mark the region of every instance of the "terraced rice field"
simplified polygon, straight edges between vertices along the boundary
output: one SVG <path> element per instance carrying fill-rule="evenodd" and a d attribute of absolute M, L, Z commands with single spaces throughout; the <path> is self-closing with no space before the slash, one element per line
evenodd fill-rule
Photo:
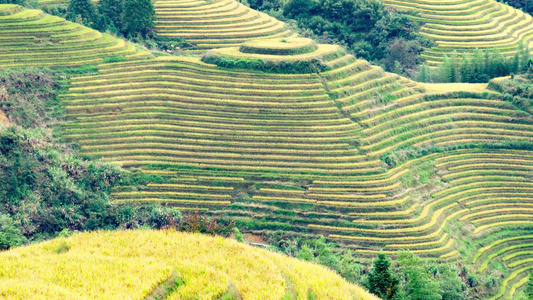
<path fill-rule="evenodd" d="M 61 18 L 45 14 L 41 10 L 25 9 L 17 5 L 7 4 L 0 4 L 0 51 L 2 55 L 0 59 L 0 67 L 7 68 L 32 66 L 69 67 L 102 63 L 104 57 L 123 56 L 131 59 L 148 57 L 152 54 L 145 51 L 137 51 L 134 45 L 126 43 L 125 41 L 111 36 L 65 20 Z"/>
<path fill-rule="evenodd" d="M 362 260 L 369 259 L 382 249 L 393 256 L 399 249 L 409 249 L 421 256 L 436 260 L 456 260 L 467 255 L 461 246 L 463 237 L 451 228 L 460 224 L 470 231 L 466 235 L 477 237 L 480 249 L 500 239 L 500 233 L 526 231 L 533 226 L 533 206 L 528 205 L 533 191 L 533 154 L 528 151 L 481 149 L 482 145 L 533 140 L 533 117 L 491 93 L 463 92 L 426 92 L 423 86 L 348 55 L 326 55 L 328 71 L 311 74 L 279 74 L 223 69 L 190 57 L 160 57 L 140 62 L 126 62 L 98 65 L 99 75 L 73 78 L 71 90 L 62 99 L 70 120 L 63 130 L 64 137 L 81 145 L 83 154 L 119 163 L 126 167 L 167 178 L 167 184 L 153 184 L 134 190 L 129 187 L 117 188 L 113 195 L 117 201 L 163 202 L 183 209 L 199 209 L 211 212 L 221 212 L 252 225 L 259 233 L 265 228 L 290 230 L 296 235 L 322 234 L 339 241 L 354 249 Z M 525 255 L 508 262 L 510 278 L 504 281 L 497 299 L 514 294 L 523 284 L 532 261 Z M 386 158 L 412 150 L 422 153 L 418 158 L 404 159 L 391 166 L 385 165 Z M 282 56 L 277 49 L 264 58 L 289 61 L 300 54 Z M 496 247 L 484 251 L 475 263 L 502 249 Z M 230 53 L 235 57 L 247 55 L 234 47 L 218 53 Z M 519 244 L 527 251 L 528 240 L 514 241 L 501 247 Z M 479 272 L 491 271 L 490 265 Z M 468 144 L 471 149 L 459 149 Z M 434 153 L 429 149 L 443 149 Z"/>
<path fill-rule="evenodd" d="M 199 53 L 212 49 L 226 47 L 238 46 L 243 42 L 253 39 L 276 38 L 295 37 L 297 34 L 287 28 L 284 23 L 264 13 L 253 10 L 235 0 L 159 0 L 154 3 L 156 14 L 156 33 L 159 37 L 174 38 L 181 38 L 193 46 L 187 50 Z M 65 0 L 38 0 L 39 4 L 46 5 L 69 2 Z"/>
<path fill-rule="evenodd" d="M 158 0 L 155 4 L 157 18 L 156 25 L 157 36 L 164 37 L 182 38 L 187 42 L 192 44 L 196 50 L 200 50 L 234 46 L 238 46 L 247 40 L 261 38 L 290 37 L 296 35 L 286 28 L 285 24 L 263 13 L 253 10 L 234 0 Z"/>
<path fill-rule="evenodd" d="M 512 55 L 519 50 L 520 43 L 526 48 L 531 44 L 533 37 L 533 20 L 530 15 L 507 5 L 493 0 L 449 0 L 445 1 L 429 0 L 384 0 L 385 4 L 399 9 L 419 12 L 413 18 L 425 23 L 421 30 L 422 34 L 436 40 L 437 47 L 426 50 L 423 55 L 431 66 L 435 66 L 443 60 L 444 54 L 450 56 L 455 49 L 458 53 L 474 51 L 476 48 L 498 50 L 504 54 Z"/>

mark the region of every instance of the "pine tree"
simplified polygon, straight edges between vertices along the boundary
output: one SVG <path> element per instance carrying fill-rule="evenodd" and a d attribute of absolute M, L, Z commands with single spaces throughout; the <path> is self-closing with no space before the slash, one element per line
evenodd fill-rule
<path fill-rule="evenodd" d="M 466 83 L 470 82 L 471 75 L 472 71 L 471 66 L 471 60 L 470 56 L 466 53 L 463 53 L 461 61 L 460 72 L 461 78 L 461 82 L 465 82 Z"/>
<path fill-rule="evenodd" d="M 485 73 L 485 59 L 483 53 L 480 49 L 476 49 L 474 52 L 472 63 L 472 68 L 474 73 Z"/>
<path fill-rule="evenodd" d="M 421 66 L 420 71 L 420 72 L 418 76 L 417 81 L 426 83 L 431 81 L 430 76 L 430 71 L 428 65 L 425 63 Z"/>
<path fill-rule="evenodd" d="M 521 71 L 523 72 L 527 71 L 529 66 L 528 66 L 530 58 L 530 56 L 529 47 L 525 47 L 521 52 Z"/>
<path fill-rule="evenodd" d="M 443 61 L 438 67 L 438 72 L 439 82 L 451 82 L 452 78 L 453 69 L 451 60 L 450 59 L 447 55 L 444 55 Z"/>
<path fill-rule="evenodd" d="M 483 50 L 484 62 L 484 73 L 490 76 L 491 72 L 492 64 L 493 54 L 492 52 L 487 50 Z"/>
<path fill-rule="evenodd" d="M 149 31 L 151 29 L 155 26 L 154 22 L 156 18 L 154 6 L 151 0 L 126 0 L 124 4 L 124 10 L 122 16 L 123 28 L 126 36 L 135 36 L 139 33 L 145 37 Z"/>
<path fill-rule="evenodd" d="M 519 72 L 520 68 L 520 54 L 517 52 L 516 51 L 512 60 L 511 67 L 511 72 L 515 74 L 517 74 Z"/>
<path fill-rule="evenodd" d="M 449 64 L 450 80 L 450 82 L 459 82 L 460 80 L 458 72 L 457 54 L 456 50 L 454 50 L 451 57 Z"/>
<path fill-rule="evenodd" d="M 74 21 L 79 20 L 78 16 L 80 16 L 83 24 L 88 26 L 92 26 L 96 20 L 97 15 L 96 14 L 96 10 L 94 4 L 89 0 L 70 0 L 67 10 L 67 20 Z"/>
<path fill-rule="evenodd" d="M 509 72 L 509 66 L 506 65 L 506 61 L 504 56 L 497 50 L 493 53 L 491 62 L 492 66 L 491 68 L 493 73 L 488 76 L 492 77 L 498 77 L 507 75 Z"/>
<path fill-rule="evenodd" d="M 525 291 L 524 291 L 528 300 L 533 300 L 533 273 L 529 273 L 529 277 L 527 285 Z"/>
<path fill-rule="evenodd" d="M 393 275 L 390 269 L 391 263 L 384 253 L 378 253 L 378 259 L 374 262 L 372 270 L 368 277 L 368 281 L 367 286 L 370 292 L 376 295 L 385 300 L 393 300 L 398 292 L 399 286 L 399 279 Z"/>

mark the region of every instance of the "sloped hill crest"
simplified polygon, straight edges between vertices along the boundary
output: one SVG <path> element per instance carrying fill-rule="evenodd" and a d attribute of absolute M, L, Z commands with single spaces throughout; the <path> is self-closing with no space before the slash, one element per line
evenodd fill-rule
<path fill-rule="evenodd" d="M 0 270 L 2 274 L 0 285 L 0 296 L 4 299 L 123 299 L 155 299 L 154 290 L 159 288 L 160 295 L 166 295 L 166 299 L 274 299 L 337 299 L 380 300 L 359 287 L 349 283 L 327 268 L 226 239 L 196 234 L 188 234 L 170 231 L 116 231 L 77 234 L 69 238 L 58 239 L 26 247 L 17 248 L 0 254 Z"/>

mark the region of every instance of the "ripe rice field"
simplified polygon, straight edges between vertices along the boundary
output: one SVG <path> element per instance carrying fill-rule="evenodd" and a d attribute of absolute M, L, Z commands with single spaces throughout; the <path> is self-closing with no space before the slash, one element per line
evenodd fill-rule
<path fill-rule="evenodd" d="M 500 2 L 493 0 L 449 0 L 445 1 L 427 0 L 383 0 L 385 4 L 398 9 L 418 12 L 413 18 L 424 23 L 421 29 L 422 34 L 435 40 L 437 46 L 427 50 L 422 54 L 430 66 L 435 66 L 443 60 L 444 55 L 450 56 L 455 49 L 459 53 L 465 52 L 470 53 L 477 48 L 481 49 L 498 50 L 502 53 L 511 56 L 518 51 L 520 44 L 531 49 L 530 45 L 533 40 L 533 20 L 530 15 Z"/>
<path fill-rule="evenodd" d="M 327 268 L 219 237 L 214 237 L 198 234 L 189 234 L 172 231 L 103 231 L 78 234 L 0 253 L 0 271 L 2 275 L 0 286 L 0 298 L 6 299 L 162 299 L 155 295 L 166 295 L 165 299 L 345 299 L 379 300 L 358 286 L 351 284 Z"/>

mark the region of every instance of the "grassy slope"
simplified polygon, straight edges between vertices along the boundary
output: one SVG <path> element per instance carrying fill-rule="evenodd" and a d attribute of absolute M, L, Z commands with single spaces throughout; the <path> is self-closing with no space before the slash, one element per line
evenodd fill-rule
<path fill-rule="evenodd" d="M 378 300 L 358 287 L 348 283 L 339 276 L 326 268 L 222 238 L 168 231 L 115 231 L 85 233 L 11 250 L 0 254 L 0 267 L 2 278 L 0 285 L 0 296 L 4 299 L 63 299 L 67 298 L 86 299 L 116 299 L 120 298 L 135 299 L 144 299 L 158 286 L 173 276 L 178 276 L 177 283 L 166 299 L 217 299 L 232 290 L 234 296 L 225 299 L 298 299 L 307 299 L 311 294 L 317 299 L 343 299 Z"/>

